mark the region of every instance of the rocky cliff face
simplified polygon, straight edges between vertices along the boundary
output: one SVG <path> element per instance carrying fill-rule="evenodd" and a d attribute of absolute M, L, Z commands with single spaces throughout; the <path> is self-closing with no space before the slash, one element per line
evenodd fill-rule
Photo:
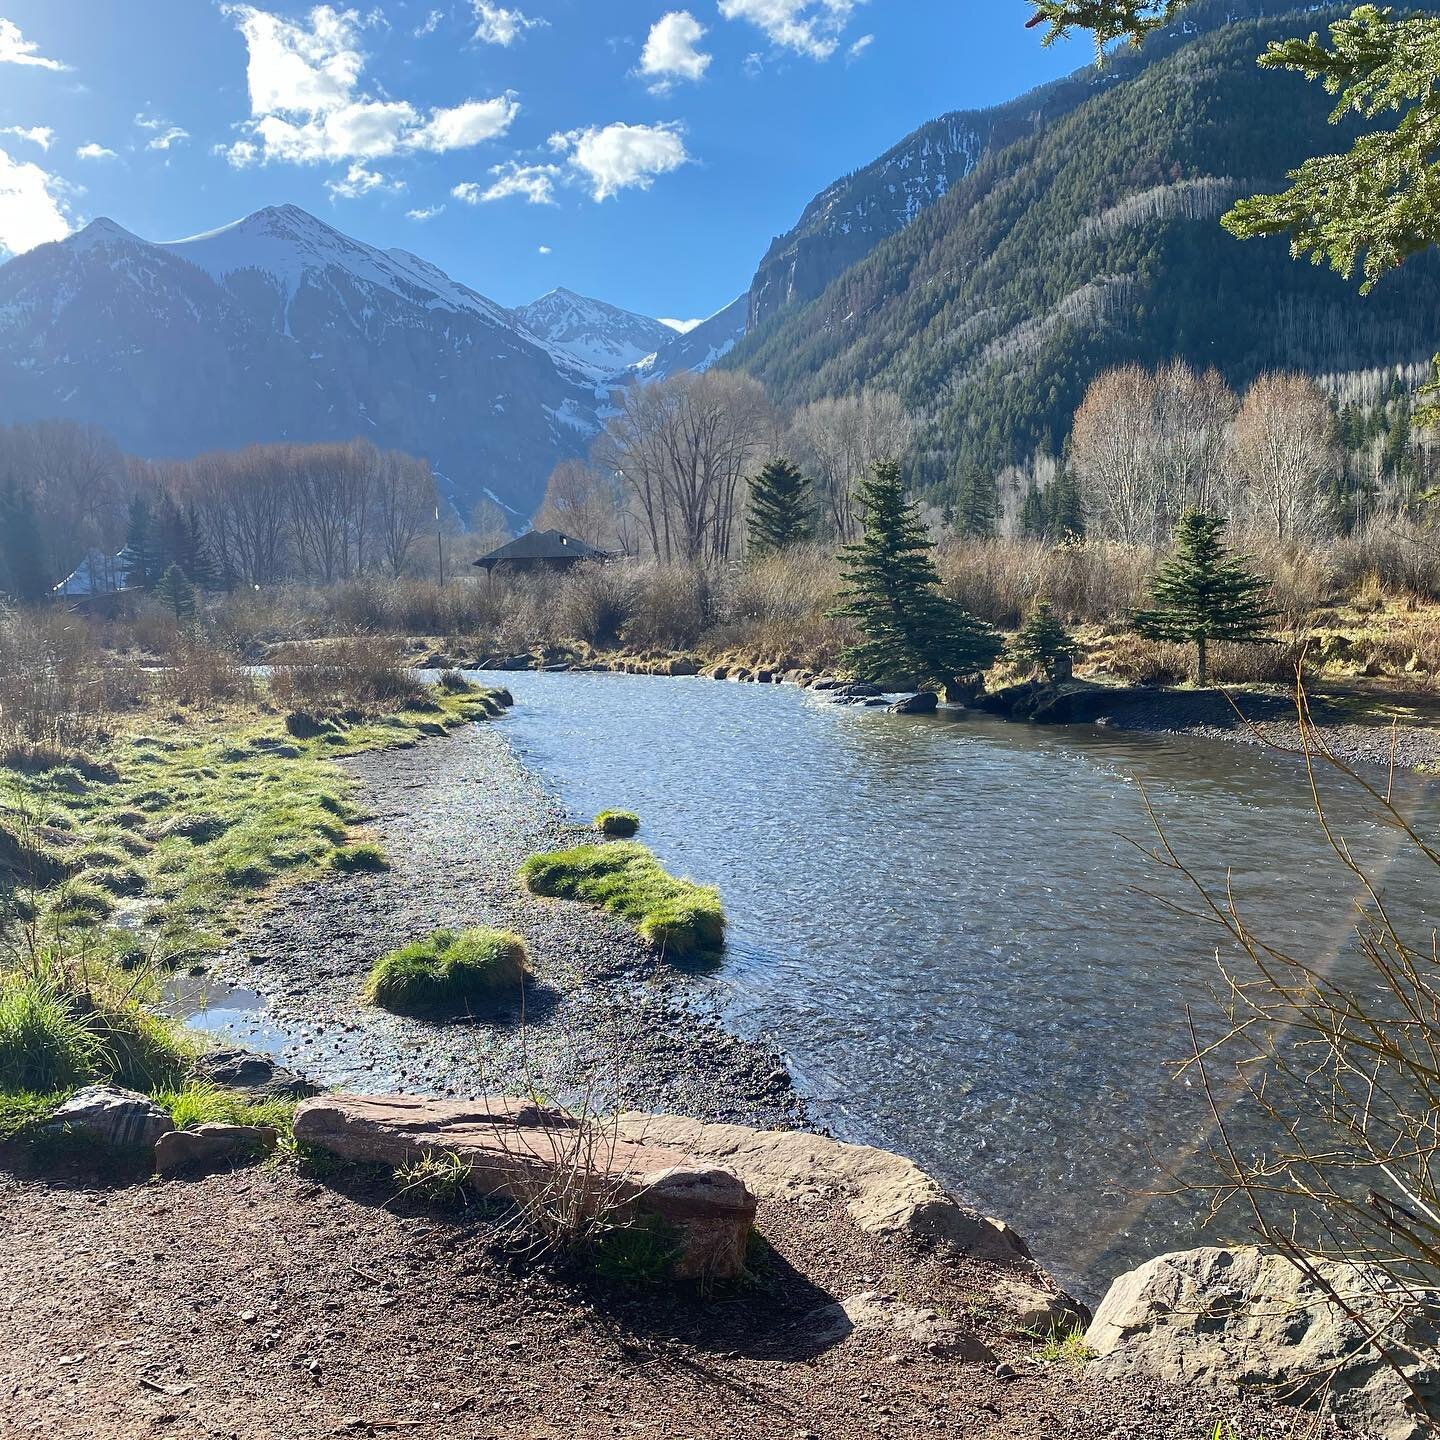
<path fill-rule="evenodd" d="M 181 456 L 264 441 L 330 441 L 360 437 L 427 457 L 462 511 L 488 489 L 522 514 L 533 510 L 556 460 L 582 454 L 598 429 L 603 395 L 588 367 L 523 329 L 509 312 L 406 251 L 384 251 L 356 242 L 292 205 L 263 210 L 223 229 L 175 243 L 149 243 L 103 218 L 61 242 L 39 247 L 0 266 L 0 422 L 64 417 L 104 427 L 125 449 L 147 456 Z"/>

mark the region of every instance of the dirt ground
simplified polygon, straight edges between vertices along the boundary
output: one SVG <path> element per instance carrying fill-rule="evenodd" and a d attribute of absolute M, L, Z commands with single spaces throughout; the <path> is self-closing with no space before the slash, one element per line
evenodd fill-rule
<path fill-rule="evenodd" d="M 446 1213 L 397 1197 L 394 1177 L 350 1173 L 320 1183 L 285 1162 L 198 1177 L 103 1184 L 90 1177 L 23 1179 L 0 1169 L 0 1435 L 117 1440 L 156 1435 L 282 1440 L 346 1434 L 464 1437 L 660 1437 L 695 1440 L 733 1431 L 751 1440 L 939 1435 L 1021 1440 L 1209 1440 L 1221 1418 L 1247 1440 L 1316 1432 L 1313 1418 L 1238 1397 L 1099 1385 L 1076 1360 L 1041 1361 L 1039 1341 L 1019 1334 L 986 1296 L 999 1268 L 928 1250 L 911 1239 L 864 1237 L 842 1213 L 821 1206 L 761 1205 L 751 1281 L 707 1294 L 631 1289 L 598 1279 L 592 1266 L 524 1258 L 498 1238 L 494 1217 L 477 1209 Z M 959 1361 L 888 1331 L 824 1338 L 806 1318 L 822 1306 L 869 1289 L 957 1320 L 984 1340 L 1015 1378 L 1003 1378 L 994 1359 Z"/>

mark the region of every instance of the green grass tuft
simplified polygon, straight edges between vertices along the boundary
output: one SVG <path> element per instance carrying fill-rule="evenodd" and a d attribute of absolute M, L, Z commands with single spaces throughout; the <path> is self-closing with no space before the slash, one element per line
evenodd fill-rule
<path fill-rule="evenodd" d="M 68 1096 L 68 1090 L 52 1093 L 41 1093 L 26 1091 L 10 1093 L 0 1091 L 0 1143 L 22 1138 L 40 1129 L 51 1117 Z"/>
<path fill-rule="evenodd" d="M 680 1253 L 679 1237 L 673 1227 L 658 1218 L 610 1230 L 597 1239 L 592 1248 L 592 1261 L 595 1271 L 602 1279 L 636 1288 L 655 1288 L 673 1279 L 674 1264 Z"/>
<path fill-rule="evenodd" d="M 529 953 L 524 941 L 512 932 L 484 928 L 459 931 L 439 928 L 429 936 L 388 953 L 375 964 L 364 986 L 363 999 L 396 1012 L 461 1011 L 474 1002 L 485 1003 L 517 994 L 529 969 Z"/>
<path fill-rule="evenodd" d="M 158 1091 L 151 1097 L 169 1113 L 177 1128 L 186 1129 L 204 1123 L 218 1122 L 251 1126 L 270 1126 L 285 1136 L 291 1135 L 296 1101 L 280 1098 L 255 1100 L 239 1092 L 200 1082 L 190 1082 L 180 1088 Z"/>
<path fill-rule="evenodd" d="M 1052 1329 L 1043 1344 L 1039 1353 L 1042 1360 L 1049 1363 L 1062 1362 L 1081 1368 L 1096 1355 L 1085 1342 L 1083 1328 L 1075 1327 L 1062 1332 L 1057 1329 Z"/>
<path fill-rule="evenodd" d="M 629 840 L 603 844 L 586 844 L 529 858 L 521 868 L 522 882 L 536 895 L 577 900 L 604 908 L 632 923 L 641 936 L 675 960 L 718 952 L 723 947 L 726 921 L 718 890 L 669 875 L 646 846 Z"/>
<path fill-rule="evenodd" d="M 57 986 L 14 975 L 0 978 L 0 1090 L 13 1093 L 53 1092 L 76 1088 L 92 1079 L 105 1065 L 108 1058 L 99 1035 L 74 1010 Z"/>
<path fill-rule="evenodd" d="M 394 1179 L 400 1187 L 396 1198 L 407 1196 L 440 1208 L 459 1209 L 466 1205 L 473 1168 L 456 1154 L 445 1152 L 428 1154 L 397 1167 L 394 1172 Z"/>
<path fill-rule="evenodd" d="M 595 828 L 606 837 L 627 839 L 633 837 L 640 827 L 640 817 L 632 812 L 611 809 L 607 809 L 596 815 L 594 821 Z"/>
<path fill-rule="evenodd" d="M 380 845 L 369 842 L 362 842 L 337 848 L 329 855 L 329 863 L 334 869 L 347 873 L 388 871 L 391 867 Z"/>

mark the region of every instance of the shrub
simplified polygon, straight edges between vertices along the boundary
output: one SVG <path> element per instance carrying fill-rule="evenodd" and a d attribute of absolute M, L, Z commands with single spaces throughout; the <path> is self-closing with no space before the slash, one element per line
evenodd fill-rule
<path fill-rule="evenodd" d="M 368 841 L 338 848 L 331 853 L 329 861 L 332 867 L 345 873 L 368 872 L 382 872 L 390 869 L 389 862 L 380 846 Z"/>
<path fill-rule="evenodd" d="M 529 953 L 524 941 L 511 932 L 487 928 L 461 930 L 439 929 L 382 957 L 373 967 L 362 992 L 366 1001 L 400 1013 L 463 1009 L 472 1002 L 489 1002 L 520 989 L 529 970 Z"/>
<path fill-rule="evenodd" d="M 561 586 L 557 599 L 557 625 L 567 637 L 601 648 L 614 646 L 624 630 L 635 603 L 635 578 L 632 568 L 623 563 L 583 564 L 573 567 Z"/>
<path fill-rule="evenodd" d="M 601 812 L 595 816 L 594 824 L 597 830 L 607 837 L 627 839 L 634 836 L 640 827 L 640 817 L 632 812 L 610 809 Z"/>
<path fill-rule="evenodd" d="M 723 947 L 726 921 L 718 891 L 669 875 L 646 846 L 632 840 L 605 844 L 585 844 L 562 851 L 531 856 L 521 868 L 522 882 L 536 895 L 577 900 L 600 907 L 632 923 L 643 938 L 676 959 L 715 952 Z"/>
<path fill-rule="evenodd" d="M 440 673 L 436 683 L 441 690 L 449 694 L 474 694 L 479 692 L 480 687 L 467 679 L 458 670 L 450 669 Z"/>
<path fill-rule="evenodd" d="M 360 633 L 342 638 L 285 648 L 271 668 L 270 691 L 278 703 L 296 710 L 309 706 L 337 709 L 353 706 L 399 707 L 425 699 L 424 688 L 413 670 L 403 664 L 400 647 L 396 639 Z"/>

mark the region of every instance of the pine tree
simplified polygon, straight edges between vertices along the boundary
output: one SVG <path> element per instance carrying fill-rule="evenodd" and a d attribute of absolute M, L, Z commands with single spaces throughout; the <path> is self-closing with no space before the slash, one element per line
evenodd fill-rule
<path fill-rule="evenodd" d="M 31 496 L 12 481 L 0 489 L 0 593 L 22 602 L 39 600 L 47 594 L 48 584 L 41 557 L 42 545 L 39 523 Z"/>
<path fill-rule="evenodd" d="M 1022 537 L 1030 539 L 1043 539 L 1049 536 L 1049 517 L 1044 493 L 1033 478 L 1029 482 L 1019 513 L 1019 530 Z"/>
<path fill-rule="evenodd" d="M 120 556 L 120 565 L 126 576 L 125 583 L 130 589 L 150 590 L 157 576 L 150 571 L 147 558 L 150 554 L 152 518 L 150 506 L 144 497 L 137 495 L 130 503 L 125 547 Z"/>
<path fill-rule="evenodd" d="M 219 587 L 219 570 L 213 559 L 197 510 L 192 505 L 183 512 L 178 533 L 177 563 L 194 586 L 203 591 L 213 591 Z"/>
<path fill-rule="evenodd" d="M 993 538 L 997 531 L 1000 507 L 998 483 L 994 475 L 973 464 L 963 472 L 959 484 L 953 515 L 953 527 L 959 535 L 970 538 Z"/>
<path fill-rule="evenodd" d="M 1182 516 L 1177 526 L 1174 551 L 1152 582 L 1152 608 L 1136 611 L 1132 619 L 1136 631 L 1146 638 L 1196 644 L 1198 683 L 1203 687 L 1208 681 L 1208 643 L 1216 640 L 1262 643 L 1274 612 L 1262 600 L 1267 583 L 1250 572 L 1241 560 L 1230 553 L 1218 537 L 1224 523 L 1220 518 L 1191 510 Z"/>
<path fill-rule="evenodd" d="M 1069 668 L 1080 652 L 1079 646 L 1061 622 L 1055 618 L 1047 601 L 1041 600 L 1008 646 L 1009 657 L 1019 666 L 1041 671 L 1051 683 L 1068 674 Z"/>
<path fill-rule="evenodd" d="M 985 670 L 997 657 L 1002 646 L 995 632 L 941 593 L 930 541 L 914 505 L 905 500 L 900 468 L 893 462 L 880 462 L 860 487 L 859 496 L 864 525 L 862 539 L 842 549 L 846 562 L 841 608 L 833 614 L 855 621 L 864 639 L 843 653 L 841 662 L 861 680 L 875 682 L 894 677 L 950 688 L 960 678 Z"/>
<path fill-rule="evenodd" d="M 1048 487 L 1045 493 L 1048 516 L 1048 534 L 1056 542 L 1084 538 L 1086 528 L 1083 501 L 1077 477 L 1067 465 L 1062 468 Z"/>
<path fill-rule="evenodd" d="M 769 462 L 751 482 L 747 518 L 747 529 L 751 554 L 758 555 L 774 553 L 811 539 L 814 531 L 814 515 L 810 481 L 787 459 L 780 457 Z"/>
<path fill-rule="evenodd" d="M 163 604 L 173 609 L 177 622 L 193 617 L 196 612 L 196 600 L 194 588 L 178 565 L 172 563 L 159 578 L 154 587 L 155 598 Z"/>

